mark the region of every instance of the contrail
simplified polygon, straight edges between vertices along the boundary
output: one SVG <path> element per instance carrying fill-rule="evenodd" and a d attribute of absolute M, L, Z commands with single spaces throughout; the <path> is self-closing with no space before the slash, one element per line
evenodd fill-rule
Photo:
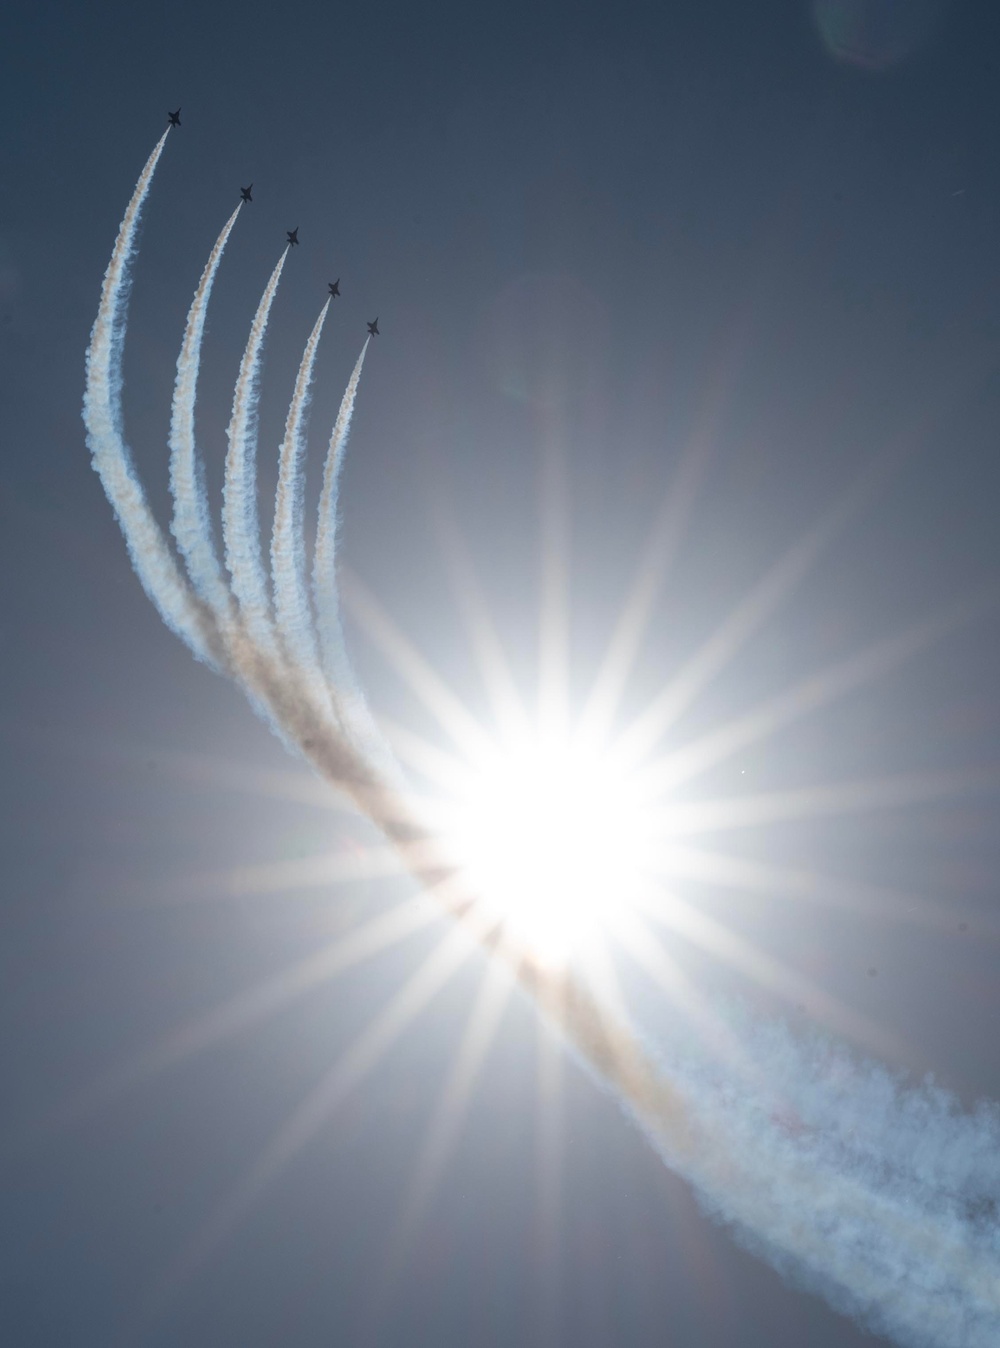
<path fill-rule="evenodd" d="M 339 519 L 339 481 L 359 382 L 370 340 L 369 336 L 365 341 L 345 391 L 331 436 L 325 461 L 314 555 L 313 585 L 322 655 L 328 676 L 337 687 L 354 681 L 347 662 L 340 619 L 335 557 Z"/>
<path fill-rule="evenodd" d="M 92 462 L 117 517 L 134 568 L 146 592 L 168 626 L 182 637 L 198 658 L 215 665 L 220 663 L 220 646 L 214 625 L 183 579 L 150 510 L 123 437 L 121 403 L 123 342 L 136 232 L 151 181 L 169 134 L 169 126 L 154 148 L 140 176 L 121 225 L 102 288 L 99 308 L 86 358 L 86 382 L 83 415 Z"/>
<path fill-rule="evenodd" d="M 778 1025 L 761 1026 L 733 1013 L 735 1029 L 758 1076 L 774 1095 L 747 1092 L 679 1043 L 671 1056 L 670 1073 L 696 1122 L 697 1147 L 679 1158 L 661 1132 L 656 1110 L 635 1109 L 639 1122 L 663 1155 L 696 1185 L 708 1210 L 735 1228 L 741 1240 L 799 1283 L 824 1294 L 835 1307 L 904 1344 L 985 1348 L 1000 1341 L 1000 1110 L 988 1104 L 964 1115 L 953 1098 L 929 1084 L 920 1089 L 906 1088 L 886 1070 L 857 1060 L 820 1038 L 802 1040 Z"/>
<path fill-rule="evenodd" d="M 241 365 L 230 423 L 223 522 L 231 590 L 226 592 L 211 550 L 211 535 L 190 434 L 204 306 L 231 220 L 205 271 L 188 322 L 176 397 L 175 533 L 209 608 L 187 586 L 145 501 L 121 434 L 121 348 L 135 227 L 167 135 L 163 136 L 145 166 L 117 237 L 88 354 L 84 417 L 95 466 L 121 524 L 136 571 L 163 617 L 201 657 L 222 665 L 257 704 L 266 706 L 276 731 L 381 829 L 417 881 L 492 960 L 503 961 L 595 1081 L 616 1098 L 666 1161 L 693 1185 L 705 1207 L 786 1276 L 822 1294 L 834 1306 L 910 1348 L 994 1348 L 1000 1341 L 1000 1108 L 985 1103 L 970 1113 L 929 1083 L 917 1089 L 828 1042 L 719 1007 L 730 1037 L 743 1047 L 747 1070 L 738 1074 L 678 1025 L 667 1025 L 654 1052 L 610 992 L 600 992 L 571 967 L 553 971 L 527 949 L 516 947 L 487 913 L 371 744 L 363 701 L 353 688 L 340 633 L 335 576 L 337 481 L 367 342 L 352 374 L 332 436 L 325 469 L 313 576 L 317 618 L 310 613 L 302 538 L 301 427 L 324 309 L 306 348 L 286 426 L 272 554 L 281 645 L 276 640 L 261 555 L 255 496 L 255 413 L 261 348 L 286 249 L 263 294 Z M 321 1122 L 336 1076 L 248 1176 L 214 1227 L 220 1232 L 274 1171 L 299 1136 Z M 890 642 L 797 692 L 789 707 L 821 700 L 897 649 Z M 695 744 L 691 767 L 786 715 L 784 700 L 727 729 L 723 741 Z M 328 689 L 309 673 L 320 648 L 332 686 Z M 397 1029 L 393 1018 L 377 1034 Z"/>
<path fill-rule="evenodd" d="M 304 476 L 304 423 L 307 411 L 318 345 L 330 304 L 326 299 L 306 344 L 298 371 L 279 454 L 279 469 L 271 547 L 271 565 L 278 630 L 288 656 L 312 683 L 320 678 L 318 651 L 306 579 L 305 544 L 303 533 L 305 487 Z"/>
<path fill-rule="evenodd" d="M 256 419 L 261 355 L 269 315 L 288 253 L 287 246 L 272 273 L 256 311 L 236 384 L 231 418 L 227 431 L 229 447 L 226 459 L 222 518 L 226 563 L 232 579 L 232 589 L 252 638 L 262 649 L 273 650 L 274 640 L 266 578 L 262 561 L 256 495 Z"/>
<path fill-rule="evenodd" d="M 241 201 L 227 221 L 209 257 L 189 311 L 180 355 L 178 359 L 169 436 L 170 462 L 170 485 L 175 507 L 171 529 L 196 591 L 219 617 L 231 619 L 233 611 L 232 599 L 216 554 L 203 478 L 203 467 L 198 458 L 195 433 L 195 402 L 207 307 L 224 249 L 241 210 Z"/>
<path fill-rule="evenodd" d="M 319 505 L 313 564 L 313 594 L 321 659 L 325 675 L 335 692 L 335 703 L 344 734 L 363 744 L 367 753 L 387 775 L 400 779 L 398 765 L 371 713 L 355 677 L 347 652 L 340 616 L 340 597 L 337 581 L 336 554 L 339 520 L 339 483 L 359 383 L 371 336 L 365 340 L 345 390 L 332 431 L 326 456 Z"/>

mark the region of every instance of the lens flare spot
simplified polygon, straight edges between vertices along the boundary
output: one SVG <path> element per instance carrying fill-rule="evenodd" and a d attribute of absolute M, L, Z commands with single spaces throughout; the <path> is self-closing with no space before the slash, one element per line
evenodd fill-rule
<path fill-rule="evenodd" d="M 872 71 L 884 70 L 912 56 L 931 36 L 947 9 L 947 0 L 813 0 L 813 11 L 817 26 L 827 48 L 839 61 Z"/>

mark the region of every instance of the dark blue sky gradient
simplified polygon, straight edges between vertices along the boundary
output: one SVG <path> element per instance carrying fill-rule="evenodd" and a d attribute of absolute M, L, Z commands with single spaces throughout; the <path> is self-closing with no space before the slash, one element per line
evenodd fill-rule
<path fill-rule="evenodd" d="M 2 571 L 0 890 L 0 1341 L 22 1348 L 406 1345 L 848 1348 L 873 1340 L 738 1248 L 571 1063 L 565 1064 L 556 1172 L 540 1124 L 538 1031 L 531 1007 L 516 998 L 506 1015 L 444 1182 L 392 1289 L 378 1281 L 413 1166 L 479 983 L 481 964 L 463 972 L 252 1208 L 234 1236 L 153 1315 L 148 1292 L 292 1110 L 443 934 L 439 927 L 295 1002 L 251 1031 L 123 1091 L 82 1117 L 65 1113 L 87 1085 L 176 1026 L 275 973 L 409 892 L 403 880 L 257 894 L 210 894 L 191 877 L 355 848 L 372 836 L 359 821 L 286 791 L 308 781 L 230 687 L 193 663 L 143 597 L 83 448 L 83 355 L 118 221 L 169 108 L 182 106 L 149 200 L 130 314 L 125 397 L 128 436 L 160 517 L 166 519 L 166 433 L 174 366 L 191 291 L 241 185 L 255 184 L 219 274 L 205 347 L 199 426 L 216 500 L 233 380 L 257 297 L 291 227 L 301 231 L 274 310 L 262 388 L 262 479 L 269 484 L 299 353 L 331 278 L 342 278 L 317 365 L 310 482 L 368 319 L 381 318 L 362 381 L 343 489 L 345 558 L 478 716 L 488 713 L 436 539 L 442 510 L 459 522 L 524 692 L 535 684 L 542 460 L 564 455 L 570 503 L 574 694 L 585 695 L 660 502 L 691 439 L 704 441 L 707 465 L 685 537 L 626 696 L 626 721 L 877 453 L 898 446 L 898 467 L 788 602 L 684 717 L 681 742 L 875 640 L 1000 580 L 1000 96 L 1000 25 L 986 0 L 954 0 L 907 58 L 861 70 L 825 47 L 806 0 L 747 3 L 279 6 L 62 4 L 9 5 L 0 23 L 0 564 Z M 698 902 L 898 1038 L 901 1064 L 973 1099 L 1000 1096 L 997 791 L 983 787 L 953 801 L 720 837 L 719 850 L 911 891 L 940 905 L 940 928 L 704 887 Z M 980 770 L 1000 763 L 1000 632 L 995 611 L 868 687 L 717 767 L 698 786 L 723 796 L 928 770 Z M 350 642 L 375 707 L 434 740 L 441 732 L 355 627 Z M 711 994 L 740 993 L 767 1014 L 802 1014 L 694 951 L 678 953 Z M 672 1013 L 633 973 L 631 989 L 652 1020 Z M 841 34 L 861 0 L 838 0 L 826 29 Z M 550 1183 L 559 1195 L 551 1222 L 539 1197 Z"/>

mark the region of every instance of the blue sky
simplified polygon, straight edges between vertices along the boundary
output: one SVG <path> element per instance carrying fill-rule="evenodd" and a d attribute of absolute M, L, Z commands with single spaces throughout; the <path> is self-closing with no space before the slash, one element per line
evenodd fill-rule
<path fill-rule="evenodd" d="M 571 693 L 586 696 L 661 504 L 693 444 L 704 454 L 699 489 L 620 709 L 626 723 L 879 453 L 895 452 L 894 469 L 779 609 L 686 713 L 681 742 L 1000 579 L 998 541 L 998 30 L 986 3 L 943 5 L 910 31 L 901 4 L 724 1 L 716 5 L 288 8 L 176 3 L 154 14 L 123 4 L 11 6 L 0 43 L 0 405 L 3 419 L 0 725 L 6 882 L 0 902 L 3 1092 L 0 1326 L 17 1345 L 598 1344 L 849 1348 L 867 1335 L 736 1245 L 516 998 L 503 1018 L 442 1181 L 401 1264 L 385 1274 L 408 1184 L 484 972 L 477 962 L 462 971 L 192 1275 L 161 1295 L 164 1276 L 293 1109 L 442 937 L 442 922 L 212 1048 L 97 1097 L 122 1063 L 410 895 L 401 877 L 330 886 L 248 881 L 252 868 L 360 852 L 374 841 L 368 826 L 332 806 L 234 693 L 165 632 L 137 584 L 82 441 L 83 356 L 117 222 L 169 108 L 182 107 L 150 198 L 135 279 L 125 371 L 127 433 L 156 509 L 166 519 L 166 434 L 174 364 L 191 291 L 240 186 L 254 181 L 213 296 L 198 417 L 211 492 L 217 495 L 233 381 L 250 317 L 289 228 L 299 227 L 266 347 L 261 440 L 267 485 L 301 346 L 333 277 L 342 280 L 317 369 L 309 481 L 370 318 L 383 332 L 368 354 L 343 485 L 343 557 L 478 718 L 490 716 L 440 545 L 443 515 L 456 521 L 525 697 L 536 690 L 540 560 L 551 534 L 545 465 L 560 462 L 567 486 Z M 838 877 L 833 890 L 871 896 L 854 907 L 692 884 L 691 899 L 891 1039 L 898 1067 L 938 1079 L 966 1103 L 1000 1096 L 996 1039 L 998 666 L 997 614 L 990 609 L 917 657 L 711 770 L 704 788 L 724 798 L 917 773 L 969 774 L 969 789 L 923 805 L 790 820 L 720 838 L 725 855 Z M 359 626 L 347 633 L 374 709 L 436 743 L 442 732 Z M 761 1017 L 809 1017 L 787 998 L 680 942 L 674 952 L 710 1000 L 741 996 Z M 672 1008 L 623 961 L 623 977 L 652 1039 L 671 1034 Z"/>

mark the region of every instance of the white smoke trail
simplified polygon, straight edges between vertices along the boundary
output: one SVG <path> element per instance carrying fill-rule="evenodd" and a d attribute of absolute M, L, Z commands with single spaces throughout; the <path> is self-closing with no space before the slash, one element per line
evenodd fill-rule
<path fill-rule="evenodd" d="M 146 592 L 167 625 L 185 640 L 197 657 L 213 665 L 222 662 L 218 636 L 208 614 L 191 593 L 150 510 L 123 437 L 121 399 L 123 346 L 136 231 L 154 172 L 169 134 L 168 126 L 146 162 L 120 226 L 114 250 L 104 278 L 99 307 L 86 358 L 86 381 L 83 415 L 92 462 L 117 517 L 134 568 Z"/>
<path fill-rule="evenodd" d="M 289 675 L 276 665 L 277 657 L 271 646 L 250 641 L 217 557 L 195 434 L 195 407 L 201 351 L 208 303 L 222 255 L 242 206 L 241 201 L 227 221 L 212 250 L 190 308 L 178 362 L 170 426 L 170 482 L 174 505 L 172 529 L 196 590 L 215 618 L 230 670 L 244 688 L 257 714 L 288 743 L 281 725 L 281 705 Z M 267 315 L 258 313 L 250 340 L 250 359 L 245 356 L 240 375 L 249 377 L 249 388 L 237 387 L 238 416 L 233 412 L 237 435 L 249 460 L 249 478 L 253 479 L 255 380 Z M 246 549 L 242 570 L 233 585 L 241 595 L 254 591 L 253 546 Z M 273 274 L 268 289 L 272 300 L 277 282 Z M 257 537 L 255 512 L 248 529 Z M 268 634 L 262 624 L 261 639 Z"/>
<path fill-rule="evenodd" d="M 833 1305 L 912 1348 L 994 1348 L 1000 1341 L 1000 1110 L 987 1104 L 968 1114 L 930 1085 L 915 1089 L 823 1042 L 734 1016 L 732 1029 L 745 1048 L 749 1071 L 736 1079 L 687 1036 L 650 1053 L 624 1014 L 568 969 L 554 973 L 500 939 L 500 926 L 484 930 L 482 910 L 366 740 L 362 702 L 333 687 L 338 716 L 331 718 L 329 701 L 278 655 L 260 554 L 254 482 L 256 387 L 263 336 L 287 249 L 264 292 L 241 366 L 230 429 L 223 525 L 232 591 L 249 623 L 223 626 L 229 670 L 255 701 L 267 705 L 279 734 L 380 827 L 416 878 L 493 958 L 509 961 L 518 980 L 596 1080 L 617 1097 L 671 1166 L 690 1179 L 710 1211 L 790 1277 L 822 1293 Z M 120 229 L 91 342 L 84 413 L 93 460 L 123 528 L 137 572 L 164 617 L 203 657 L 222 649 L 219 628 L 187 588 L 145 503 L 120 434 L 121 340 L 135 227 L 165 136 L 148 161 Z M 286 498 L 279 504 L 274 563 L 282 635 L 297 663 L 315 652 L 301 552 L 301 429 L 320 320 L 304 355 L 282 451 Z M 335 566 L 337 480 L 366 343 L 342 403 L 326 463 L 314 578 L 323 655 L 336 677 L 349 678 L 337 613 Z M 178 517 L 207 525 L 192 455 L 174 477 Z M 197 338 L 190 346 L 191 416 L 197 370 Z M 195 531 L 194 554 L 206 539 Z"/>
<path fill-rule="evenodd" d="M 318 653 L 306 577 L 305 546 L 303 534 L 305 485 L 304 478 L 304 422 L 308 406 L 318 345 L 330 303 L 328 298 L 321 310 L 304 349 L 287 415 L 284 437 L 279 452 L 279 469 L 271 547 L 271 566 L 278 629 L 286 652 L 308 681 L 315 684 L 320 678 Z"/>
<path fill-rule="evenodd" d="M 336 553 L 339 523 L 339 483 L 360 379 L 370 340 L 368 336 L 363 345 L 345 390 L 332 431 L 325 462 L 319 505 L 313 564 L 313 591 L 318 637 L 323 668 L 334 693 L 336 708 L 345 734 L 361 746 L 383 775 L 401 784 L 402 778 L 396 759 L 374 719 L 356 679 L 347 651 L 340 616 Z"/>
<path fill-rule="evenodd" d="M 216 554 L 203 478 L 203 468 L 198 458 L 195 433 L 195 407 L 198 375 L 208 302 L 224 249 L 241 210 L 241 201 L 226 223 L 213 248 L 194 296 L 187 320 L 181 352 L 178 359 L 169 433 L 170 465 L 170 483 L 174 504 L 172 531 L 196 591 L 219 618 L 231 618 L 233 608 L 231 595 Z"/>
<path fill-rule="evenodd" d="M 222 517 L 226 564 L 232 579 L 232 589 L 252 639 L 261 649 L 273 652 L 275 646 L 266 579 L 262 560 L 256 494 L 256 418 L 261 354 L 269 316 L 288 251 L 286 247 L 272 273 L 256 311 L 236 384 L 231 418 L 227 431 L 229 447 L 226 459 Z"/>
<path fill-rule="evenodd" d="M 83 414 L 92 461 L 120 523 L 136 573 L 168 626 L 182 636 L 199 658 L 234 676 L 255 708 L 290 747 L 311 756 L 331 779 L 365 784 L 366 774 L 350 746 L 336 742 L 327 704 L 302 687 L 295 671 L 284 667 L 275 646 L 260 555 L 255 486 L 255 416 L 260 355 L 268 317 L 288 249 L 278 261 L 257 311 L 235 391 L 227 470 L 228 537 L 226 558 L 232 569 L 234 591 L 255 624 L 248 634 L 242 624 L 216 614 L 187 585 L 149 508 L 122 435 L 122 354 L 131 262 L 140 215 L 170 128 L 156 144 L 141 174 L 122 222 L 103 284 L 100 304 L 86 358 L 86 384 Z M 174 479 L 175 506 L 182 519 L 195 520 L 203 510 L 197 471 L 182 471 Z M 197 347 L 208 297 L 204 274 L 198 292 L 204 291 L 201 317 L 184 334 L 189 354 L 190 393 L 182 393 L 182 404 L 190 396 L 192 416 L 197 377 Z M 231 614 L 234 606 L 231 594 L 224 608 Z M 233 220 L 229 221 L 220 242 L 224 244 Z"/>
<path fill-rule="evenodd" d="M 964 1114 L 954 1099 L 928 1082 L 919 1089 L 819 1038 L 796 1038 L 781 1024 L 762 1025 L 730 1013 L 756 1081 L 766 1081 L 770 1095 L 743 1087 L 683 1044 L 674 1045 L 667 1071 L 693 1117 L 698 1145 L 683 1153 L 661 1130 L 656 1110 L 634 1109 L 642 1125 L 667 1160 L 690 1178 L 713 1214 L 735 1227 L 740 1238 L 791 1278 L 823 1294 L 830 1303 L 869 1327 L 915 1347 L 984 1348 L 1000 1340 L 1000 1111 L 990 1104 Z"/>
<path fill-rule="evenodd" d="M 353 686 L 354 680 L 347 658 L 339 612 L 339 598 L 336 576 L 336 550 L 339 520 L 339 482 L 361 373 L 371 337 L 365 340 L 344 394 L 332 432 L 326 457 L 319 507 L 313 571 L 313 586 L 322 656 L 328 676 L 335 687 Z"/>

